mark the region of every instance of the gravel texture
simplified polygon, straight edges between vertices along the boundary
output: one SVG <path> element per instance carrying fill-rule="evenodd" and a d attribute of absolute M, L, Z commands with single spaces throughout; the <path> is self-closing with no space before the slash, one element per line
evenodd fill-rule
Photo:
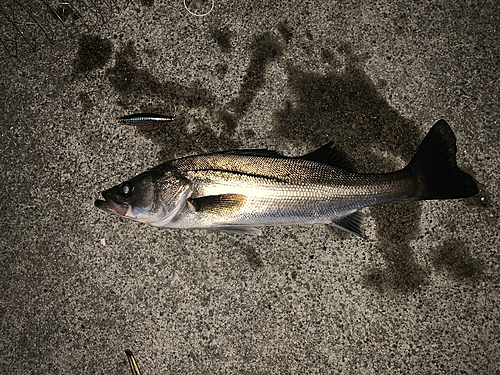
<path fill-rule="evenodd" d="M 33 27 L 35 49 L 15 31 L 1 39 L 11 55 L 0 60 L 0 161 L 1 165 L 0 308 L 1 317 L 0 366 L 8 374 L 132 374 L 124 350 L 132 349 L 142 375 L 161 374 L 500 374 L 499 176 L 500 154 L 500 3 L 496 1 L 324 1 L 215 1 L 211 12 L 200 18 L 189 13 L 181 2 L 142 0 L 127 4 L 87 2 L 94 7 L 54 8 L 60 18 L 44 19 L 45 34 Z M 458 164 L 478 181 L 480 193 L 471 199 L 387 204 L 369 209 L 365 227 L 373 240 L 365 241 L 325 226 L 268 227 L 257 237 L 206 231 L 156 229 L 101 212 L 92 205 L 102 191 L 162 161 L 187 155 L 242 148 L 267 148 L 298 157 L 333 139 L 363 172 L 391 171 L 402 167 L 411 157 L 428 129 L 441 117 L 447 120 L 457 135 Z M 117 124 L 116 117 L 137 112 L 177 114 L 176 122 L 141 129 Z M 194 13 L 209 10 L 210 1 L 186 2 Z M 0 24 L 3 29 L 13 26 L 5 17 L 17 9 L 8 4 Z M 35 20 L 44 5 L 33 0 L 30 8 Z"/>

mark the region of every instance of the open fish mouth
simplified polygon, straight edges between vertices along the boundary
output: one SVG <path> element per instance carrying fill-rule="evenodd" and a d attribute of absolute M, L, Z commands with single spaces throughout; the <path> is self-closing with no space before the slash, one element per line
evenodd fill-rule
<path fill-rule="evenodd" d="M 115 202 L 111 201 L 97 200 L 93 203 L 97 208 L 117 214 L 121 216 L 125 216 L 129 210 L 130 206 L 125 204 L 119 204 Z"/>

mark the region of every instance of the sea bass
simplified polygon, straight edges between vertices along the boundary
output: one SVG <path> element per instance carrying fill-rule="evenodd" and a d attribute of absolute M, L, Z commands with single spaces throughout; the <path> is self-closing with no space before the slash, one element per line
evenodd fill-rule
<path fill-rule="evenodd" d="M 192 229 L 197 228 L 210 228 L 232 233 L 261 234 L 257 227 L 294 224 L 329 224 L 364 238 L 361 226 L 361 208 L 393 201 L 414 200 L 451 199 L 470 197 L 479 192 L 472 177 L 460 170 L 456 162 L 456 137 L 446 121 L 440 120 L 431 128 L 408 165 L 399 171 L 380 174 L 357 173 L 344 154 L 329 143 L 315 151 L 299 157 L 287 157 L 269 150 L 244 150 L 219 152 L 201 156 L 192 156 L 165 162 L 145 172 L 102 193 L 105 200 L 96 200 L 95 204 L 98 208 L 157 227 Z"/>

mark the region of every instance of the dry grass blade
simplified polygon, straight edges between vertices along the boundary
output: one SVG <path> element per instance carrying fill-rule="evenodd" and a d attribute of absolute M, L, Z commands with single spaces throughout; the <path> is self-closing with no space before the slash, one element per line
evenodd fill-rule
<path fill-rule="evenodd" d="M 137 365 L 132 352 L 131 351 L 127 349 L 125 352 L 129 361 L 133 375 L 140 375 L 140 373 Z"/>

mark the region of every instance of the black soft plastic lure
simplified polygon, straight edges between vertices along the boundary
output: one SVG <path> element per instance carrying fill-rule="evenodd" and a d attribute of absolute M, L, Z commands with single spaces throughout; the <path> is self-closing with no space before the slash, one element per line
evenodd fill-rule
<path fill-rule="evenodd" d="M 134 114 L 123 116 L 118 118 L 118 122 L 121 124 L 139 126 L 150 125 L 165 122 L 173 121 L 177 117 L 173 116 L 168 116 L 159 114 L 147 113 L 137 113 L 139 114 Z"/>

